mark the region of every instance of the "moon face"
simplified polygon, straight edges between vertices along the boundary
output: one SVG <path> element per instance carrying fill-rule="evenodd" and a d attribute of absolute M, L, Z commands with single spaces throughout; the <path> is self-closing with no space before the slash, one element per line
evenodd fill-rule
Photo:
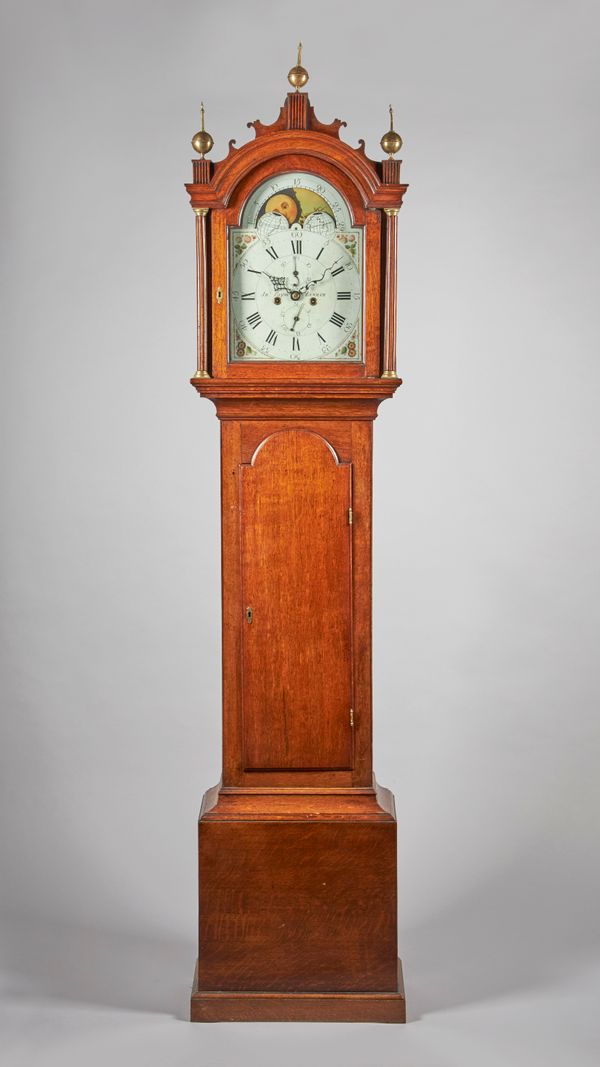
<path fill-rule="evenodd" d="M 274 212 L 284 216 L 288 221 L 290 225 L 297 221 L 299 214 L 299 206 L 296 198 L 284 193 L 277 193 L 270 197 L 265 204 L 265 213 Z"/>
<path fill-rule="evenodd" d="M 241 229 L 247 229 L 257 226 L 258 220 L 266 213 L 277 213 L 291 225 L 298 222 L 302 227 L 311 215 L 316 212 L 328 214 L 333 218 L 336 229 L 346 233 L 354 227 L 348 205 L 340 191 L 325 179 L 305 171 L 296 171 L 271 176 L 258 185 L 249 196 L 244 206 L 240 220 Z"/>
<path fill-rule="evenodd" d="M 307 171 L 274 174 L 253 189 L 244 204 L 237 226 L 230 227 L 229 246 L 228 318 L 230 343 L 229 362 L 273 361 L 307 363 L 321 361 L 361 363 L 364 359 L 362 313 L 364 283 L 363 266 L 363 228 L 355 225 L 342 192 L 323 177 Z"/>

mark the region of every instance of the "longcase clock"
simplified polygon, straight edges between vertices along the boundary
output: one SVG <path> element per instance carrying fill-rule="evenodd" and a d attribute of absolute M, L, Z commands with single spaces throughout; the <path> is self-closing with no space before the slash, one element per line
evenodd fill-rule
<path fill-rule="evenodd" d="M 396 888 L 396 819 L 392 794 L 375 783 L 372 770 L 371 609 L 372 426 L 381 401 L 392 396 L 400 383 L 395 370 L 396 318 L 396 223 L 406 185 L 400 184 L 400 162 L 392 157 L 402 144 L 392 126 L 381 142 L 389 157 L 378 163 L 339 139 L 342 122 L 320 123 L 302 88 L 308 77 L 299 60 L 288 76 L 294 86 L 273 124 L 251 123 L 256 137 L 214 165 L 205 157 L 213 142 L 203 125 L 193 142 L 199 154 L 188 191 L 196 217 L 198 362 L 192 382 L 200 395 L 214 401 L 221 428 L 222 550 L 223 762 L 221 782 L 204 794 L 199 820 L 199 950 L 191 1002 L 192 1021 L 255 1020 L 405 1021 L 405 1005 L 397 943 Z"/>

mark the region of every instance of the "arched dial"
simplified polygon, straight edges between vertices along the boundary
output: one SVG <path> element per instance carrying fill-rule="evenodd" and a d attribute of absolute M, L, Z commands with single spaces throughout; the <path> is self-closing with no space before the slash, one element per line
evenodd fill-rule
<path fill-rule="evenodd" d="M 359 362 L 362 358 L 362 231 L 349 225 L 349 216 L 333 187 L 314 176 L 287 174 L 270 181 L 251 197 L 252 214 L 243 227 L 232 229 L 230 236 L 230 358 L 234 363 L 257 360 L 294 361 L 337 360 Z"/>

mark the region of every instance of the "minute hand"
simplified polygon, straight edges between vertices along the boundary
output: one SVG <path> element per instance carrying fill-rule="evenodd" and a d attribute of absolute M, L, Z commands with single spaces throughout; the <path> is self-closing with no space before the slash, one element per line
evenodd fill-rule
<path fill-rule="evenodd" d="M 336 264 L 344 257 L 340 256 L 333 262 L 330 266 L 326 267 L 323 273 L 320 278 L 309 280 L 306 284 L 300 291 L 303 292 L 307 291 L 313 285 L 319 284 L 322 280 L 323 281 L 328 271 L 331 271 Z"/>

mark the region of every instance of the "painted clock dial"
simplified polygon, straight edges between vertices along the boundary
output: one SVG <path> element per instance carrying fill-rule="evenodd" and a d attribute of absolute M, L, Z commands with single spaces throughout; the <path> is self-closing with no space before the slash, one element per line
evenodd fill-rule
<path fill-rule="evenodd" d="M 240 226 L 229 229 L 229 296 L 230 362 L 275 361 L 340 361 L 358 363 L 363 360 L 362 341 L 363 269 L 362 228 L 353 227 L 348 206 L 338 189 L 320 177 L 302 172 L 285 173 L 266 180 L 251 194 L 244 207 Z"/>

